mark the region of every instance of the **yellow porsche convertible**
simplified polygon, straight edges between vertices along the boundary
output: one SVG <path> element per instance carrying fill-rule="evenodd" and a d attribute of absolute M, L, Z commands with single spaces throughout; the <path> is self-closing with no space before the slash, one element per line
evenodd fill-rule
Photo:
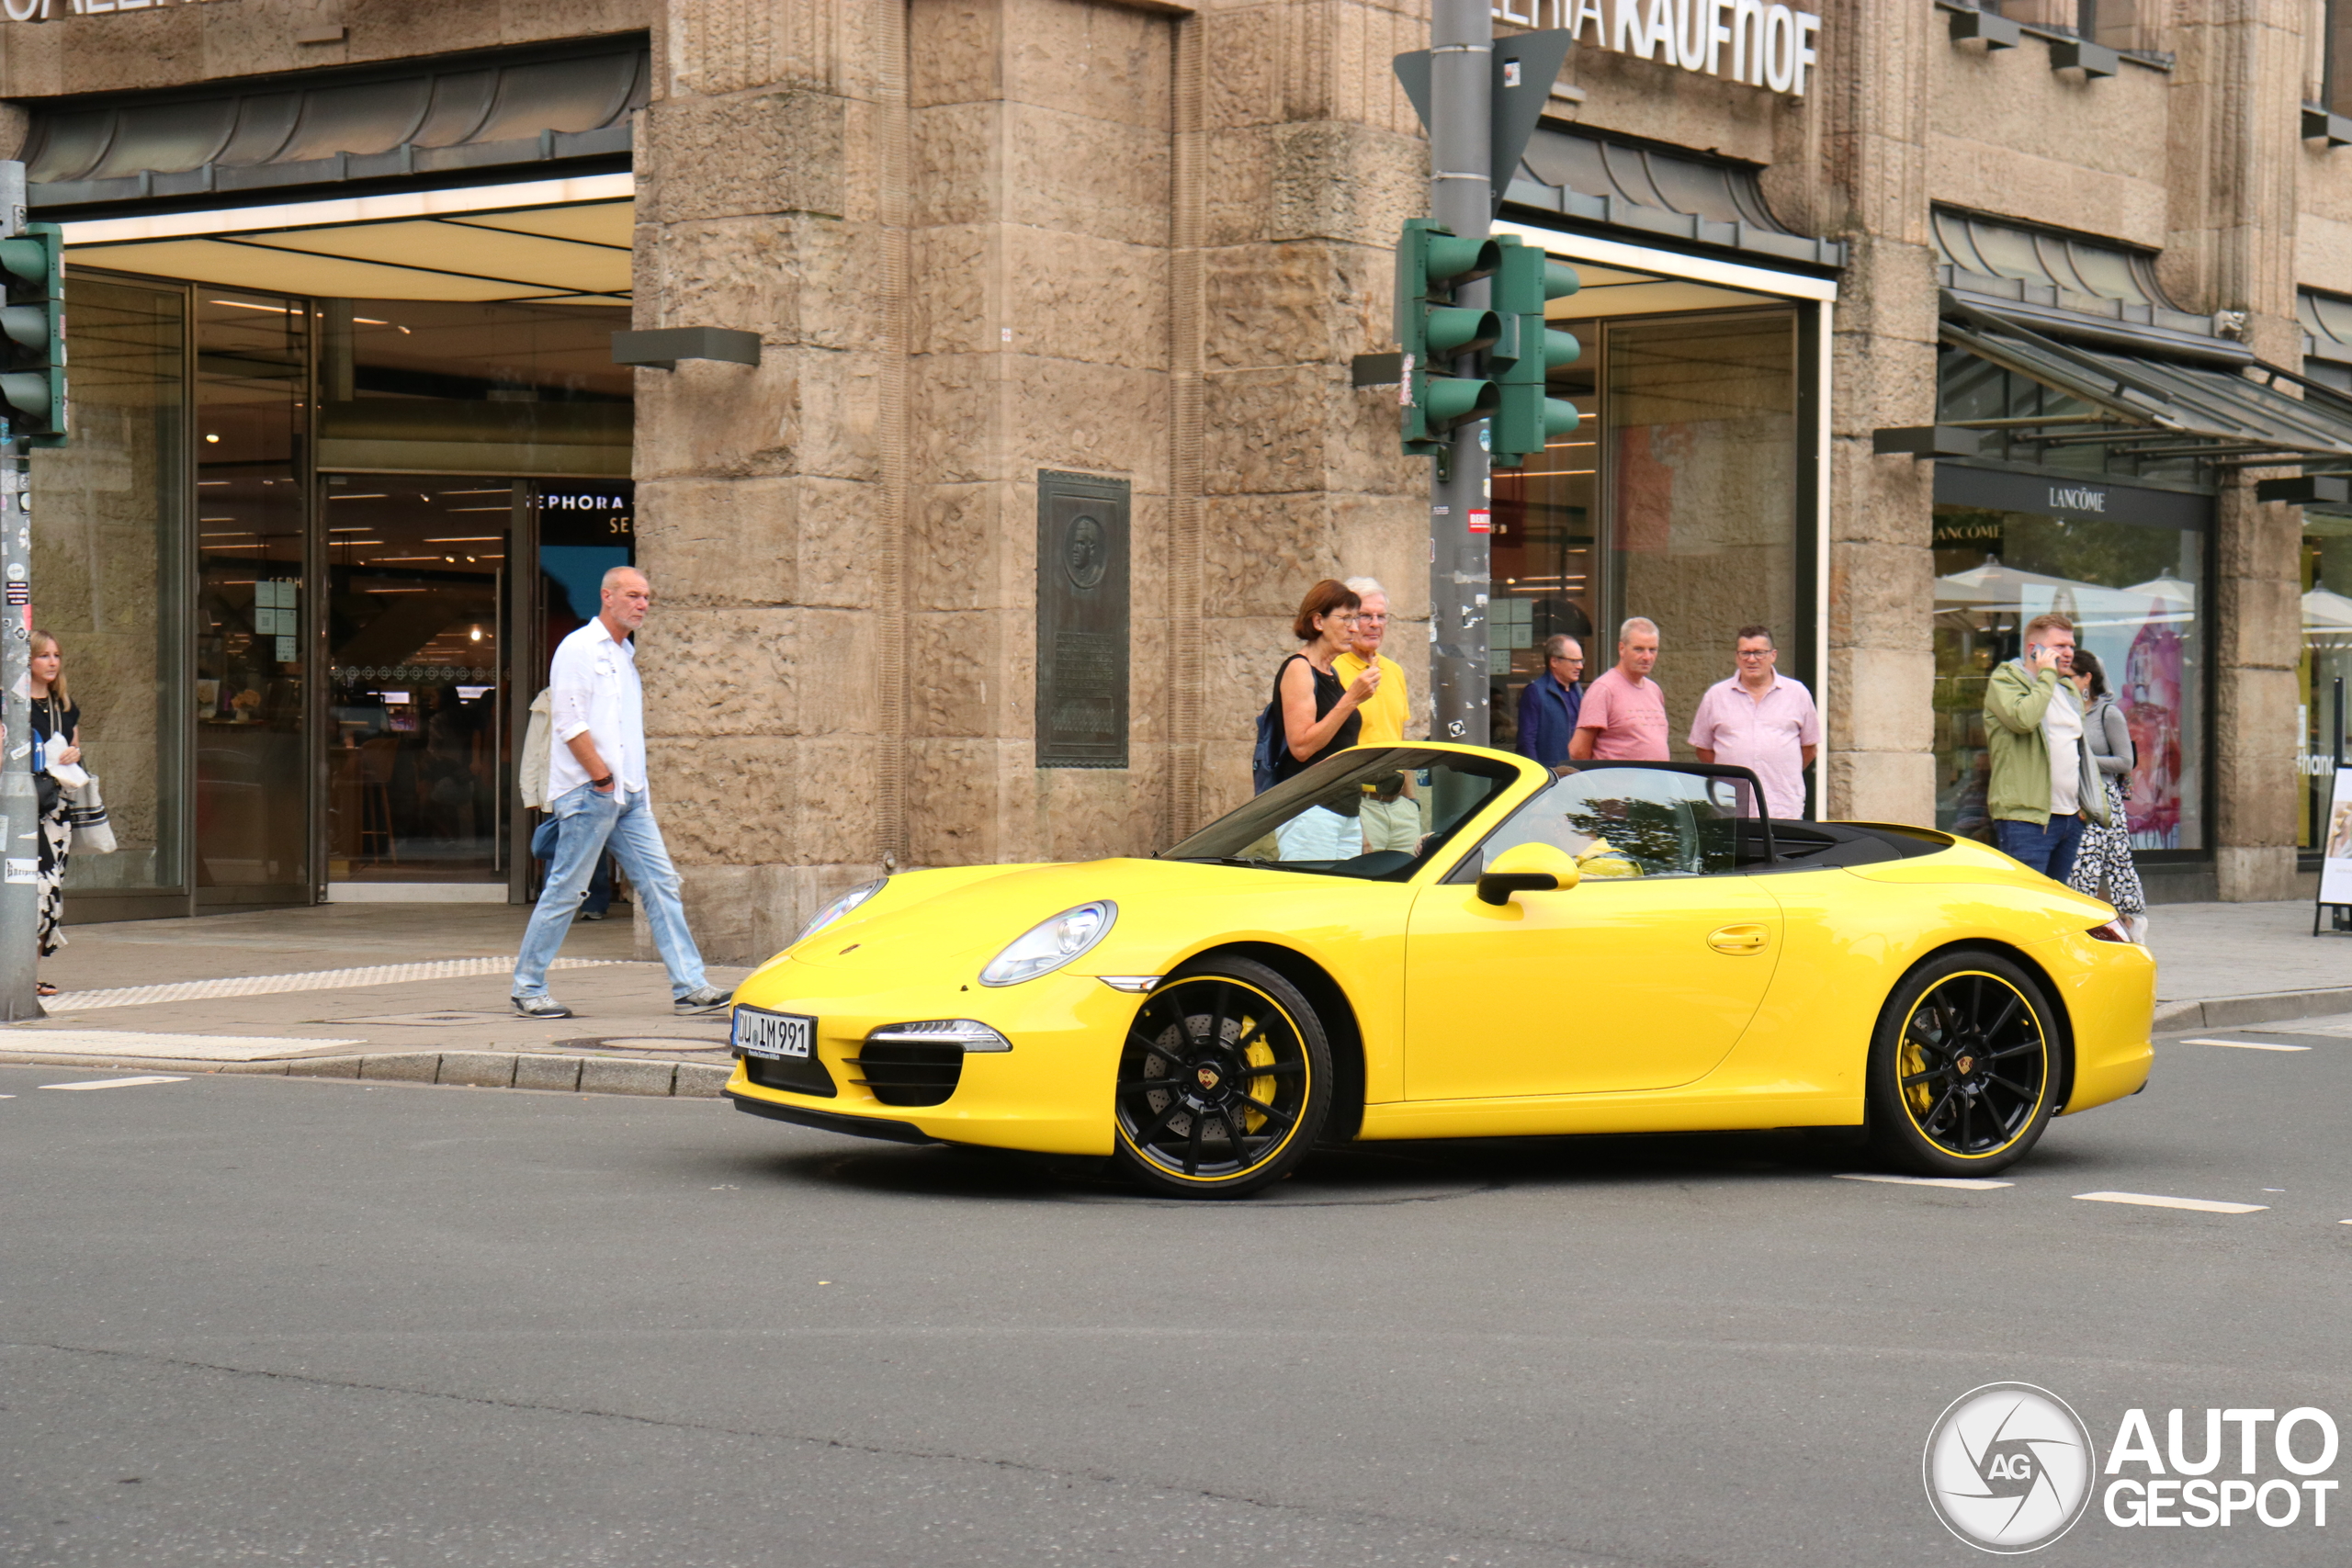
<path fill-rule="evenodd" d="M 1108 1157 L 1148 1190 L 1203 1197 L 1242 1195 L 1283 1177 L 1317 1147 L 1360 1140 L 1745 1129 L 1861 1127 L 1880 1160 L 1923 1175 L 1990 1175 L 2030 1151 L 2051 1118 L 2135 1093 L 2150 1072 L 2154 964 L 2102 905 L 1975 842 L 1907 826 L 1770 820 L 1746 770 L 1692 764 L 1598 762 L 1555 770 L 1488 749 L 1430 744 L 1356 749 L 1330 757 L 1152 858 L 929 870 L 897 874 L 847 892 L 735 992 L 731 1100 L 745 1112 L 870 1137 Z"/>

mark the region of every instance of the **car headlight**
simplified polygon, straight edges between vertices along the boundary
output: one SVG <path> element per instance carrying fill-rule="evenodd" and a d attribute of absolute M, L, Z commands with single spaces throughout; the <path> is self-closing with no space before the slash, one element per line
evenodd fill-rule
<path fill-rule="evenodd" d="M 1103 899 L 1082 905 L 1055 916 L 1029 931 L 1001 952 L 979 974 L 980 983 L 991 987 L 1018 984 L 1061 967 L 1091 948 L 1110 929 L 1116 917 L 1116 904 Z"/>
<path fill-rule="evenodd" d="M 842 919 L 882 890 L 888 878 L 872 881 L 851 889 L 828 903 L 794 940 L 794 946 Z"/>

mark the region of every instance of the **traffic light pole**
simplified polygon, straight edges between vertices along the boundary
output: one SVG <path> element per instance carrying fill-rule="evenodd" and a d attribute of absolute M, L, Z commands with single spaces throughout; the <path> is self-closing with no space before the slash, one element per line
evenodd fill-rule
<path fill-rule="evenodd" d="M 39 892 L 39 805 L 30 762 L 32 735 L 29 719 L 30 547 L 27 453 L 13 418 L 0 425 L 0 581 L 6 581 L 5 606 L 0 606 L 0 814 L 5 816 L 0 858 L 0 1020 L 10 1022 L 46 1016 L 37 994 Z M 25 168 L 20 162 L 0 160 L 0 239 L 20 233 L 26 220 Z"/>
<path fill-rule="evenodd" d="M 1490 551 L 1489 459 L 1482 440 L 1486 422 L 1473 419 L 1445 435 L 1448 450 L 1432 464 L 1430 507 L 1430 738 L 1482 745 L 1489 740 L 1488 609 Z M 1492 19 L 1489 0 L 1432 0 L 1429 124 L 1431 163 L 1430 215 L 1457 237 L 1485 239 L 1491 225 Z M 1491 286 L 1481 280 L 1462 286 L 1455 302 L 1473 309 L 1487 308 Z M 1460 374 L 1477 375 L 1475 354 L 1457 363 Z"/>

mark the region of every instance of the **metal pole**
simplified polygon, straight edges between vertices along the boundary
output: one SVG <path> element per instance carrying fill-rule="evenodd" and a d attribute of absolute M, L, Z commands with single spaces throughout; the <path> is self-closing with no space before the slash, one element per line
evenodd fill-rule
<path fill-rule="evenodd" d="M 1449 453 L 1433 462 L 1430 496 L 1431 739 L 1484 745 L 1489 740 L 1488 604 L 1490 579 L 1489 465 L 1483 422 L 1472 422 L 1453 432 Z M 1491 220 L 1492 19 L 1489 0 L 1433 0 L 1431 27 L 1430 99 L 1431 217 L 1463 238 L 1486 238 Z M 1490 304 L 1490 285 L 1483 279 L 1457 290 L 1457 304 L 1482 309 Z M 1475 374 L 1476 355 L 1457 363 L 1458 373 Z"/>
<path fill-rule="evenodd" d="M 5 614 L 0 614 L 0 836 L 5 836 L 5 872 L 0 874 L 0 1019 L 10 1022 L 46 1016 L 37 992 L 39 896 L 39 804 L 30 766 L 32 736 L 29 720 L 30 507 L 27 454 L 11 423 L 0 423 L 0 576 L 6 582 Z M 27 218 L 25 172 L 22 163 L 0 160 L 0 238 L 19 233 Z"/>

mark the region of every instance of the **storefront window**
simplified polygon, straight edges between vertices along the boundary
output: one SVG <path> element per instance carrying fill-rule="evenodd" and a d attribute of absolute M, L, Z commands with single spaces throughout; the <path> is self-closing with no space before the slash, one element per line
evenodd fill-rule
<path fill-rule="evenodd" d="M 612 363 L 610 334 L 629 325 L 627 307 L 407 300 L 328 299 L 320 304 L 322 400 L 320 466 L 322 469 L 627 477 L 629 472 L 633 370 Z"/>
<path fill-rule="evenodd" d="M 33 454 L 35 614 L 38 625 L 59 638 L 68 692 L 82 712 L 81 735 L 88 769 L 99 777 L 119 849 L 113 855 L 75 854 L 69 863 L 69 894 L 166 894 L 184 890 L 182 734 L 187 716 L 180 674 L 184 558 L 178 548 L 186 509 L 184 293 L 76 275 L 67 282 L 73 409 L 69 445 Z M 68 903 L 77 917 L 93 911 L 87 899 Z"/>
<path fill-rule="evenodd" d="M 2298 847 L 2317 852 L 2321 847 L 2337 754 L 2335 696 L 2338 681 L 2352 688 L 2352 516 L 2304 510 L 2301 593 L 2303 719 L 2299 766 L 2308 781 L 2308 802 L 2299 822 Z M 2352 689 L 2347 689 L 2345 701 L 2352 706 Z"/>
<path fill-rule="evenodd" d="M 1987 680 L 2000 662 L 2018 657 L 2022 626 L 2044 612 L 2064 615 L 2076 625 L 2078 643 L 2096 654 L 2124 708 L 2138 760 L 2129 781 L 2128 818 L 2135 849 L 2189 852 L 2208 847 L 2203 816 L 2205 738 L 2206 498 L 2113 486 L 2081 488 L 2016 474 L 1994 474 L 1944 464 L 1938 473 L 1939 502 L 1934 508 L 1937 826 L 1990 840 L 1986 792 L 1989 766 L 1983 707 Z M 2104 515 L 2054 515 L 2016 508 L 2023 498 L 2047 492 L 2067 505 Z M 1952 497 L 1973 487 L 1985 490 L 1980 505 Z"/>
<path fill-rule="evenodd" d="M 1806 638 L 1797 621 L 1799 440 L 1794 313 L 1779 310 L 1560 323 L 1586 346 L 1578 365 L 1554 375 L 1552 393 L 1576 403 L 1584 416 L 1576 434 L 1556 440 L 1521 473 L 1496 473 L 1491 652 L 1495 743 L 1511 744 L 1518 691 L 1543 670 L 1544 638 L 1563 631 L 1584 641 L 1589 681 L 1614 662 L 1614 629 L 1626 616 L 1645 615 L 1661 626 L 1661 655 L 1654 675 L 1666 691 L 1675 755 L 1689 756 L 1683 739 L 1703 690 L 1729 673 L 1736 629 L 1750 623 L 1772 626 L 1783 649 L 1782 670 L 1799 676 Z"/>
<path fill-rule="evenodd" d="M 198 293 L 197 521 L 198 571 L 194 689 L 197 710 L 197 871 L 200 903 L 308 901 L 309 896 L 305 692 L 305 444 L 309 428 L 309 306 L 283 298 L 219 294 Z"/>

